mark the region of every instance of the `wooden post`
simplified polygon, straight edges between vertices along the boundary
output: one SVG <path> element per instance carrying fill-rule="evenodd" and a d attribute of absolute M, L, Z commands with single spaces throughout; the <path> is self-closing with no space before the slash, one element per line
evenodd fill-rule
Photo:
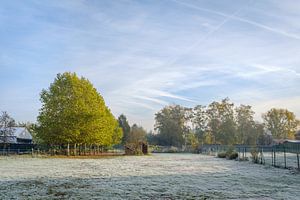
<path fill-rule="evenodd" d="M 71 155 L 70 154 L 70 147 L 68 142 L 67 147 L 67 156 Z"/>
<path fill-rule="evenodd" d="M 34 157 L 34 151 L 32 147 L 31 149 L 32 157 Z"/>
<path fill-rule="evenodd" d="M 74 156 L 76 156 L 76 144 L 74 144 Z"/>

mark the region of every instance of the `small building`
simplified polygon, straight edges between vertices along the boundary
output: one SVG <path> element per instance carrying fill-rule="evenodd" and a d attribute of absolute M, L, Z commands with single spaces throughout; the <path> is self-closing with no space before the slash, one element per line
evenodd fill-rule
<path fill-rule="evenodd" d="M 5 142 L 11 144 L 32 144 L 32 136 L 28 130 L 27 128 L 23 127 L 13 127 L 12 129 L 12 133 L 4 138 L 4 136 L 2 135 L 0 135 L 0 143 L 4 143 Z"/>

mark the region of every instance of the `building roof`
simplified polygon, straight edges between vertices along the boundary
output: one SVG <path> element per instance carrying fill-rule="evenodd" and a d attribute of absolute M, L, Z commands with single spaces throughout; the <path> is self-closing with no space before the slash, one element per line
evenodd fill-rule
<path fill-rule="evenodd" d="M 19 139 L 23 139 L 32 140 L 32 136 L 28 130 L 24 127 L 13 127 L 13 130 L 12 137 L 15 137 Z"/>

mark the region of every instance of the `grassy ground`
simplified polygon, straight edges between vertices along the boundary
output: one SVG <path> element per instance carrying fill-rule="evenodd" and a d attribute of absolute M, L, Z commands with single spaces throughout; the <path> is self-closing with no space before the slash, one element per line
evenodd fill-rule
<path fill-rule="evenodd" d="M 300 181 L 299 174 L 295 174 L 291 171 L 265 166 L 216 158 L 209 156 L 190 154 L 154 154 L 150 156 L 125 156 L 109 157 L 109 159 L 84 159 L 78 158 L 74 159 L 48 158 L 43 159 L 24 157 L 14 157 L 0 158 L 0 199 L 299 199 L 300 193 Z"/>

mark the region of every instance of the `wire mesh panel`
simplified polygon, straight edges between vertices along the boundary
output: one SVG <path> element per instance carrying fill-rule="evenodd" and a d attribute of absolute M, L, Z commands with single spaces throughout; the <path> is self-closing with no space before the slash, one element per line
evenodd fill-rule
<path fill-rule="evenodd" d="M 299 159 L 300 155 L 300 141 L 286 141 L 284 143 L 272 146 L 258 146 L 236 145 L 232 146 L 224 145 L 203 145 L 202 151 L 210 155 L 218 155 L 218 153 L 225 152 L 234 149 L 238 154 L 237 160 L 244 161 L 246 160 L 253 161 L 256 163 L 267 165 L 284 168 L 291 168 L 300 170 L 300 163 Z"/>

